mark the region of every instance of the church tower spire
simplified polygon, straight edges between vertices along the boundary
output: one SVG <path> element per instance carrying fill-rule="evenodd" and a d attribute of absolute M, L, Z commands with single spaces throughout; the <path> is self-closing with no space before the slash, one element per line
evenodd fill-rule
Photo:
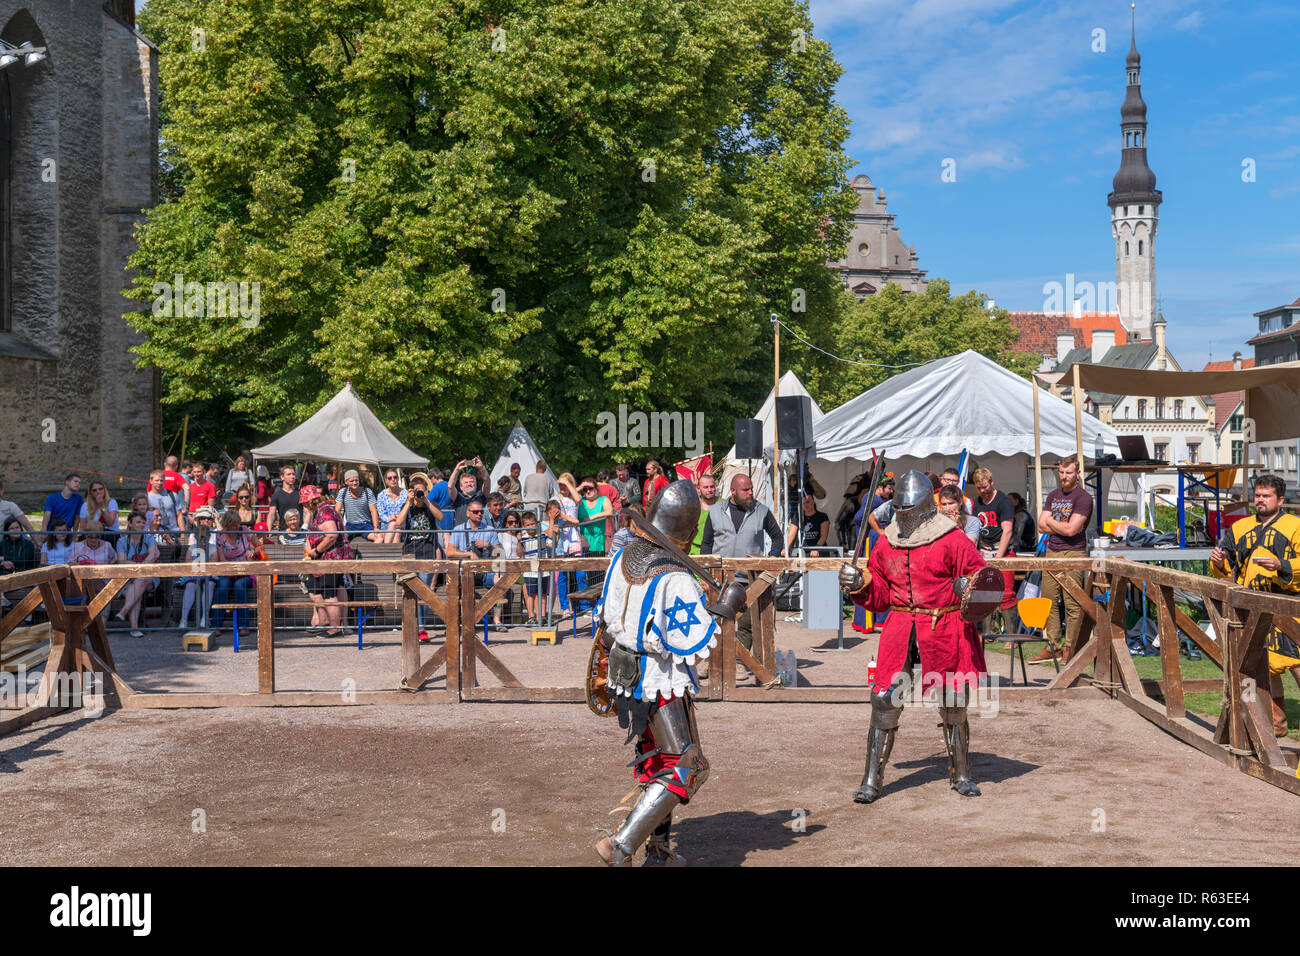
<path fill-rule="evenodd" d="M 1108 197 L 1116 255 L 1116 282 L 1121 323 L 1131 335 L 1150 340 L 1155 312 L 1155 241 L 1162 194 L 1156 187 L 1156 178 L 1147 162 L 1147 108 L 1142 96 L 1140 82 L 1141 58 L 1136 47 L 1135 4 L 1132 4 L 1131 46 L 1125 61 L 1127 77 L 1126 95 L 1121 108 L 1122 153 L 1120 167 L 1113 179 L 1113 190 Z"/>

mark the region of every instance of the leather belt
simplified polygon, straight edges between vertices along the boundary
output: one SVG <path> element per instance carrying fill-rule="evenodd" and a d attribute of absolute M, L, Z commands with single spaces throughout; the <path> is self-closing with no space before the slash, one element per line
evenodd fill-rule
<path fill-rule="evenodd" d="M 960 610 L 961 604 L 957 604 L 935 608 L 927 608 L 911 606 L 891 606 L 890 610 L 893 611 L 918 614 L 929 614 L 932 618 L 932 627 L 937 626 L 937 620 L 940 615 L 946 613 L 953 611 Z"/>

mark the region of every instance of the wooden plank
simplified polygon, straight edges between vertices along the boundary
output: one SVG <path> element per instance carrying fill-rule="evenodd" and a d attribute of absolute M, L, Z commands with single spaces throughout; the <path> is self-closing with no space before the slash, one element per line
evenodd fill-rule
<path fill-rule="evenodd" d="M 270 694 L 275 692 L 275 671 L 273 575 L 259 574 L 256 579 L 258 650 L 258 692 L 262 694 Z"/>
<path fill-rule="evenodd" d="M 775 673 L 773 669 L 764 666 L 744 645 L 737 641 L 735 645 L 737 655 L 740 661 L 756 675 L 761 683 L 766 684 L 772 682 L 775 678 Z"/>
<path fill-rule="evenodd" d="M 406 689 L 412 689 L 408 684 L 408 677 L 413 679 L 420 669 L 420 653 L 417 598 L 414 591 L 409 588 L 403 588 L 401 639 L 402 654 L 399 687 Z M 417 689 L 422 682 L 417 680 L 413 686 Z"/>
<path fill-rule="evenodd" d="M 1174 608 L 1176 625 L 1194 643 L 1219 666 L 1223 668 L 1223 651 L 1216 642 L 1212 639 L 1180 608 L 1175 603 Z"/>
<path fill-rule="evenodd" d="M 436 650 L 430 658 L 409 675 L 402 678 L 400 685 L 401 689 L 411 691 L 419 690 L 450 657 L 445 643 Z"/>
<path fill-rule="evenodd" d="M 458 583 L 460 598 L 460 611 L 458 618 L 460 624 L 461 648 L 461 689 L 477 687 L 476 655 L 473 647 L 481 641 L 478 635 L 477 620 L 473 616 L 474 592 L 472 576 L 458 576 Z"/>
<path fill-rule="evenodd" d="M 1180 644 L 1172 610 L 1174 602 L 1171 587 L 1161 584 L 1155 589 L 1152 599 L 1156 606 L 1160 641 L 1160 653 L 1163 677 L 1163 685 L 1166 713 L 1171 718 L 1180 718 L 1186 716 L 1182 685 L 1181 667 L 1179 658 Z"/>
<path fill-rule="evenodd" d="M 1273 732 L 1270 705 L 1264 702 L 1271 700 L 1266 687 L 1262 692 L 1256 693 L 1254 702 L 1244 701 L 1243 713 L 1247 730 L 1258 756 L 1262 762 L 1280 769 L 1286 769 L 1288 765 Z"/>
<path fill-rule="evenodd" d="M 1093 635 L 1079 651 L 1072 655 L 1070 659 L 1047 685 L 1047 689 L 1058 690 L 1071 687 L 1076 685 L 1086 667 L 1096 658 L 1098 636 Z"/>
<path fill-rule="evenodd" d="M 1112 658 L 1113 672 L 1118 673 L 1123 690 L 1131 695 L 1142 696 L 1144 692 L 1142 684 L 1133 661 L 1125 639 L 1112 638 Z"/>
<path fill-rule="evenodd" d="M 466 700 L 481 701 L 531 703 L 581 703 L 585 701 L 585 688 L 579 687 L 551 688 L 521 687 L 475 687 L 464 692 Z"/>
<path fill-rule="evenodd" d="M 43 598 L 43 603 L 46 613 L 50 620 L 53 629 L 66 630 L 66 615 L 62 606 L 62 583 L 46 581 L 39 586 Z"/>
<path fill-rule="evenodd" d="M 1119 692 L 1116 698 L 1134 711 L 1165 731 L 1229 767 L 1235 767 L 1237 762 L 1226 748 L 1216 744 L 1206 735 L 1184 719 L 1169 718 L 1156 704 L 1146 697 L 1135 697 L 1126 692 Z"/>
<path fill-rule="evenodd" d="M 68 565 L 56 565 L 27 570 L 0 577 L 0 593 L 18 590 L 29 587 L 38 587 L 42 584 L 61 581 L 68 575 Z"/>
<path fill-rule="evenodd" d="M 1182 678 L 1181 685 L 1184 693 L 1208 693 L 1221 692 L 1223 688 L 1223 678 L 1194 679 Z M 1145 679 L 1140 682 L 1143 690 L 1148 696 L 1163 695 L 1164 681 L 1160 680 Z"/>
<path fill-rule="evenodd" d="M 111 578 L 89 602 L 86 613 L 93 619 L 105 611 L 111 602 L 129 582 L 124 578 Z"/>
<path fill-rule="evenodd" d="M 1289 768 L 1284 770 L 1266 765 L 1252 758 L 1244 757 L 1239 760 L 1239 769 L 1248 774 L 1272 785 L 1296 794 L 1300 796 L 1300 778 L 1296 777 L 1294 770 Z"/>
<path fill-rule="evenodd" d="M 524 686 L 502 662 L 480 641 L 476 639 L 470 644 L 474 653 L 503 684 L 508 687 L 520 687 Z"/>
<path fill-rule="evenodd" d="M 85 653 L 93 670 L 100 674 L 111 684 L 113 692 L 117 694 L 120 702 L 134 695 L 135 691 L 127 681 L 111 666 L 106 662 L 92 649 L 86 649 Z"/>
<path fill-rule="evenodd" d="M 404 691 L 403 690 L 358 691 L 346 696 L 338 691 L 277 691 L 273 694 L 243 693 L 136 693 L 123 702 L 123 709 L 175 709 L 190 708 L 363 706 L 397 704 L 440 704 L 445 702 L 446 692 L 430 690 L 415 694 Z"/>
<path fill-rule="evenodd" d="M 1243 624 L 1237 617 L 1238 612 L 1220 601 L 1212 598 L 1206 598 L 1206 606 L 1223 651 L 1223 666 L 1225 681 L 1225 699 L 1221 714 L 1223 718 L 1215 736 L 1216 742 L 1226 743 L 1237 750 L 1245 749 L 1247 740 L 1237 690 L 1240 682 L 1238 652 L 1238 634 Z"/>
<path fill-rule="evenodd" d="M 399 579 L 402 586 L 414 592 L 417 598 L 425 603 L 428 608 L 446 624 L 451 616 L 448 612 L 450 598 L 445 599 L 438 597 L 431 587 L 418 577 L 413 577 Z"/>
<path fill-rule="evenodd" d="M 116 668 L 115 658 L 112 654 L 105 623 L 100 616 L 92 616 L 86 626 L 85 636 L 86 640 L 83 645 L 87 642 L 91 648 L 113 668 Z"/>
<path fill-rule="evenodd" d="M 443 619 L 445 625 L 446 673 L 446 688 L 449 702 L 457 703 L 461 701 L 462 676 L 461 667 L 461 642 L 460 615 L 456 613 L 448 613 Z M 453 573 L 447 576 L 444 610 L 449 611 L 459 607 L 459 576 Z"/>
<path fill-rule="evenodd" d="M 58 706 L 35 706 L 20 714 L 8 718 L 0 719 L 0 738 L 36 722 L 61 713 L 70 708 Z"/>
<path fill-rule="evenodd" d="M 1300 615 L 1300 597 L 1253 590 L 1241 587 L 1233 587 L 1229 601 L 1233 606 L 1256 611 L 1264 611 L 1284 617 L 1294 618 Z"/>
<path fill-rule="evenodd" d="M 492 586 L 474 606 L 474 616 L 471 620 L 476 623 L 484 617 L 491 608 L 501 600 L 523 573 L 519 572 L 497 573 Z"/>
<path fill-rule="evenodd" d="M 1070 595 L 1080 606 L 1082 613 L 1092 622 L 1096 622 L 1101 615 L 1099 606 L 1085 590 L 1078 585 L 1064 573 L 1053 573 L 1052 576 L 1064 591 Z"/>
<path fill-rule="evenodd" d="M 775 616 L 774 595 L 770 588 L 759 597 L 759 628 L 754 632 L 761 651 L 757 659 L 767 673 L 773 676 L 764 678 L 765 683 L 775 678 Z"/>
<path fill-rule="evenodd" d="M 44 596 L 38 585 L 34 587 L 8 611 L 0 622 L 0 644 L 43 602 Z"/>
<path fill-rule="evenodd" d="M 729 699 L 736 686 L 736 648 L 740 646 L 736 636 L 735 622 L 724 620 L 722 626 L 721 654 L 718 663 L 721 667 L 722 675 L 722 700 Z"/>

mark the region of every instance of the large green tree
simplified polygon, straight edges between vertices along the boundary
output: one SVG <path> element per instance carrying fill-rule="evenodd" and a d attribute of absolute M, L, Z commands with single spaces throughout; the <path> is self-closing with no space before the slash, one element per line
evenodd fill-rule
<path fill-rule="evenodd" d="M 833 329 L 834 350 L 841 356 L 866 365 L 835 363 L 837 374 L 816 379 L 821 387 L 819 398 L 827 408 L 835 407 L 898 372 L 901 368 L 930 361 L 972 349 L 1027 378 L 1041 357 L 1012 351 L 1019 334 L 1010 324 L 1008 311 L 999 308 L 987 309 L 987 296 L 973 290 L 953 298 L 948 281 L 939 277 L 929 281 L 925 293 L 904 293 L 897 284 L 888 284 L 878 293 L 848 307 Z"/>
<path fill-rule="evenodd" d="M 633 409 L 705 412 L 708 436 L 729 445 L 731 417 L 750 414 L 770 384 L 770 312 L 779 312 L 813 340 L 828 344 L 839 306 L 838 280 L 823 264 L 842 255 L 855 195 L 847 184 L 847 116 L 832 98 L 841 70 L 798 0 L 463 0 L 152 0 L 141 16 L 142 30 L 159 44 L 168 200 L 149 212 L 139 232 L 137 298 L 153 306 L 129 317 L 148 337 L 138 358 L 161 369 L 168 403 L 224 399 L 256 427 L 271 432 L 298 422 L 349 379 L 403 440 L 438 459 L 491 452 L 519 416 L 549 456 L 574 467 L 616 455 L 596 446 L 596 415 L 625 402 Z M 258 320 L 179 315 L 155 297 L 155 282 L 259 282 Z"/>

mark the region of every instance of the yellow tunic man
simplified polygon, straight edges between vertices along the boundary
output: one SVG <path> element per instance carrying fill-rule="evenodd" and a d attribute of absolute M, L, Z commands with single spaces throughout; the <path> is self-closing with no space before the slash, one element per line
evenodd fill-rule
<path fill-rule="evenodd" d="M 1283 512 L 1281 506 L 1285 492 L 1285 481 L 1274 474 L 1260 474 L 1253 481 L 1254 515 L 1238 521 L 1231 526 L 1211 553 L 1211 574 L 1216 577 L 1232 577 L 1238 584 L 1254 590 L 1275 593 L 1300 593 L 1300 517 Z M 1281 677 L 1289 669 L 1300 684 L 1300 649 L 1292 638 L 1274 627 L 1268 637 L 1269 663 L 1272 687 L 1274 732 L 1279 737 L 1287 736 L 1288 728 Z"/>

